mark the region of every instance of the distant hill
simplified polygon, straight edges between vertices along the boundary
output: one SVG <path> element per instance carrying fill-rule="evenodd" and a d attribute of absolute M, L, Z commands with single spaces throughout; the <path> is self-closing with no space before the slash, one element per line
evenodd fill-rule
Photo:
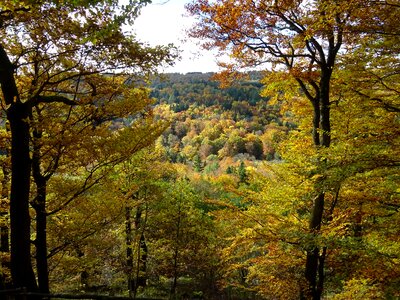
<path fill-rule="evenodd" d="M 221 162 L 229 158 L 236 160 L 252 160 L 275 159 L 279 156 L 276 149 L 281 138 L 290 129 L 291 125 L 283 122 L 279 105 L 269 105 L 269 99 L 259 95 L 263 85 L 259 81 L 261 73 L 253 72 L 248 80 L 243 80 L 228 88 L 221 88 L 218 82 L 212 80 L 213 73 L 164 74 L 164 78 L 156 78 L 151 85 L 151 96 L 155 98 L 160 107 L 167 106 L 175 114 L 170 128 L 163 134 L 162 143 L 166 150 L 169 159 L 173 162 L 178 162 L 196 165 L 203 164 L 206 171 L 208 163 L 215 165 L 216 160 Z M 157 113 L 162 113 L 161 108 Z"/>
<path fill-rule="evenodd" d="M 166 103 L 170 105 L 172 109 L 176 112 L 187 110 L 189 106 L 194 104 L 201 105 L 208 107 L 215 105 L 221 105 L 226 110 L 232 109 L 233 103 L 245 101 L 250 105 L 254 106 L 261 101 L 266 103 L 268 99 L 260 96 L 260 90 L 262 85 L 259 81 L 262 77 L 261 72 L 251 72 L 249 76 L 250 80 L 239 82 L 233 86 L 226 88 L 221 88 L 218 81 L 210 79 L 215 73 L 200 73 L 195 72 L 184 74 L 175 73 L 165 74 L 163 78 L 158 78 L 152 81 L 152 91 L 151 96 L 157 99 L 159 103 Z"/>

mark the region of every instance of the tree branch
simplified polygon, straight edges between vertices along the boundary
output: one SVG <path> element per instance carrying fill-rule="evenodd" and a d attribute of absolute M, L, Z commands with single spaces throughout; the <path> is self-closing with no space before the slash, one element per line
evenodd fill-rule
<path fill-rule="evenodd" d="M 78 105 L 78 101 L 74 101 L 66 97 L 58 95 L 54 95 L 52 96 L 38 96 L 34 104 L 35 105 L 39 103 L 63 103 L 67 105 L 72 105 L 70 106 Z"/>

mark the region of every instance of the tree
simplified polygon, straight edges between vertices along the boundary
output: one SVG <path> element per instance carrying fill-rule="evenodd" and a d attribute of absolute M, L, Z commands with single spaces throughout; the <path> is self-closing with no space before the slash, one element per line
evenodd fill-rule
<path fill-rule="evenodd" d="M 239 166 L 237 172 L 239 178 L 239 182 L 242 183 L 247 183 L 248 179 L 248 174 L 247 174 L 245 165 L 243 161 L 241 161 Z"/>
<path fill-rule="evenodd" d="M 125 211 L 125 231 L 127 260 L 126 269 L 128 283 L 129 295 L 135 298 L 139 287 L 146 288 L 149 271 L 147 267 L 148 248 L 147 246 L 148 226 L 148 219 L 152 217 L 152 206 L 162 198 L 163 188 L 163 181 L 170 180 L 175 176 L 174 171 L 169 163 L 162 162 L 161 148 L 153 145 L 135 154 L 130 160 L 122 164 L 120 173 L 116 174 L 121 190 L 123 188 Z"/>
<path fill-rule="evenodd" d="M 193 159 L 193 169 L 197 172 L 202 172 L 204 168 L 204 165 L 201 159 L 200 155 L 196 154 Z"/>
<path fill-rule="evenodd" d="M 35 223 L 36 227 L 36 237 L 34 243 L 36 250 L 35 256 L 39 284 L 41 292 L 48 292 L 48 272 L 47 261 L 48 255 L 46 231 L 48 216 L 56 217 L 83 194 L 88 193 L 95 185 L 104 184 L 108 174 L 120 163 L 128 159 L 138 151 L 152 143 L 161 133 L 165 128 L 165 123 L 155 122 L 150 115 L 138 117 L 128 126 L 119 125 L 117 130 L 117 123 L 103 122 L 93 127 L 91 121 L 79 121 L 87 119 L 81 115 L 87 115 L 91 119 L 93 115 L 77 107 L 68 109 L 68 113 L 62 114 L 63 107 L 49 105 L 32 115 L 31 122 L 33 129 L 33 137 L 32 175 L 36 187 L 31 204 L 36 213 Z M 122 118 L 142 110 L 148 103 L 146 90 L 135 89 L 127 86 L 132 93 L 134 90 L 135 97 L 125 96 L 119 105 L 124 108 L 121 112 L 114 103 L 107 113 L 108 108 L 104 105 L 102 117 L 106 119 Z M 54 190 L 53 177 L 70 177 L 72 169 L 75 176 L 79 174 L 72 186 L 67 180 L 58 184 L 57 190 Z M 57 194 L 56 199 L 47 197 L 48 194 Z"/>
<path fill-rule="evenodd" d="M 343 94 L 343 99 L 333 108 L 332 120 L 340 119 L 342 123 L 335 127 L 334 144 L 329 148 L 316 150 L 312 145 L 306 118 L 310 110 L 305 99 L 299 100 L 291 110 L 298 119 L 298 129 L 289 133 L 288 139 L 281 141 L 280 150 L 283 160 L 279 163 L 272 162 L 258 167 L 250 182 L 255 190 L 249 189 L 238 191 L 243 200 L 239 207 L 228 206 L 217 214 L 219 223 L 225 223 L 227 244 L 222 252 L 226 261 L 224 286 L 238 287 L 242 290 L 253 290 L 266 298 L 298 299 L 300 283 L 304 280 L 303 275 L 304 250 L 316 243 L 321 247 L 327 247 L 324 296 L 328 298 L 335 294 L 344 298 L 357 289 L 360 294 L 368 292 L 365 282 L 374 282 L 371 293 L 393 297 L 399 293 L 396 261 L 399 257 L 395 249 L 399 248 L 398 229 L 399 216 L 398 212 L 399 196 L 396 190 L 398 186 L 398 163 L 399 135 L 395 112 L 388 113 L 377 104 L 362 98 Z M 320 176 L 313 162 L 321 155 L 327 158 L 327 165 L 322 175 L 326 179 L 324 188 L 337 191 L 326 196 L 324 222 L 320 235 L 316 236 L 307 229 L 310 196 L 314 193 L 314 187 Z"/>
<path fill-rule="evenodd" d="M 210 290 L 210 286 L 199 284 L 205 281 L 215 284 L 210 277 L 216 270 L 215 261 L 216 250 L 215 252 L 214 235 L 215 231 L 210 218 L 202 208 L 203 200 L 187 179 L 180 179 L 175 182 L 164 183 L 163 197 L 158 202 L 154 203 L 153 209 L 155 214 L 149 221 L 149 233 L 150 237 L 149 254 L 149 260 L 153 261 L 153 271 L 159 279 L 163 277 L 168 278 L 169 287 L 169 297 L 173 299 L 177 298 L 180 293 L 185 287 L 179 288 L 180 280 L 189 280 L 191 293 L 197 287 L 204 291 Z"/>
<path fill-rule="evenodd" d="M 123 236 L 119 233 L 123 223 L 123 214 L 124 204 L 119 197 L 119 187 L 115 185 L 115 179 L 107 172 L 106 177 L 88 191 L 77 196 L 72 203 L 56 213 L 47 215 L 47 232 L 49 279 L 51 292 L 56 292 L 70 293 L 74 291 L 93 292 L 114 292 L 127 289 L 120 282 L 125 282 L 124 271 L 125 263 L 123 250 L 124 244 Z M 66 199 L 58 199 L 57 195 L 62 195 L 67 198 L 76 192 L 71 188 L 80 185 L 80 176 L 75 173 L 75 175 L 63 176 L 54 175 L 49 182 L 47 200 L 47 206 L 48 212 L 52 212 L 53 207 L 58 207 L 59 202 L 63 202 Z"/>
<path fill-rule="evenodd" d="M 272 91 L 278 95 L 285 89 L 284 95 L 292 101 L 298 100 L 294 95 L 307 97 L 312 109 L 312 140 L 316 150 L 330 148 L 332 139 L 331 124 L 332 86 L 333 76 L 343 44 L 347 46 L 357 43 L 360 31 L 370 31 L 373 26 L 368 26 L 365 16 L 372 13 L 377 14 L 375 25 L 383 23 L 386 16 L 391 16 L 390 8 L 371 2 L 366 5 L 361 1 L 236 1 L 214 1 L 200 0 L 187 6 L 189 11 L 200 20 L 190 33 L 194 37 L 206 39 L 205 48 L 217 48 L 221 51 L 229 52 L 236 61 L 236 65 L 224 65 L 228 68 L 245 67 L 266 64 L 273 70 L 264 82 L 267 86 L 267 90 Z M 306 285 L 301 288 L 301 298 L 320 299 L 324 283 L 324 266 L 326 255 L 326 248 L 312 243 L 306 249 L 305 275 Z M 315 162 L 316 174 L 320 174 L 315 182 L 312 208 L 310 212 L 309 232 L 317 237 L 320 233 L 323 222 L 326 198 L 336 193 L 327 183 L 322 175 L 326 170 L 328 161 L 322 156 L 317 155 Z M 287 93 L 287 83 L 283 85 L 275 84 L 282 81 L 298 83 L 301 93 L 292 89 L 293 94 Z M 281 71 L 283 66 L 287 72 Z"/>
<path fill-rule="evenodd" d="M 169 50 L 165 48 L 146 48 L 129 36 L 123 33 L 121 27 L 124 23 L 132 21 L 145 2 L 131 2 L 127 5 L 121 5 L 116 1 L 68 1 L 61 3 L 57 1 L 3 1 L 0 10 L 1 43 L 0 48 L 0 82 L 2 90 L 2 101 L 10 125 L 11 139 L 11 184 L 10 193 L 11 247 L 11 270 L 14 287 L 25 287 L 29 290 L 36 290 L 37 286 L 30 260 L 30 227 L 29 204 L 31 164 L 30 141 L 31 125 L 28 121 L 34 108 L 54 103 L 72 107 L 77 106 L 85 107 L 90 111 L 96 108 L 98 114 L 93 117 L 94 124 L 101 119 L 102 103 L 115 101 L 120 96 L 120 92 L 98 95 L 97 91 L 99 86 L 121 73 L 132 73 L 150 70 L 159 63 L 170 60 Z"/>

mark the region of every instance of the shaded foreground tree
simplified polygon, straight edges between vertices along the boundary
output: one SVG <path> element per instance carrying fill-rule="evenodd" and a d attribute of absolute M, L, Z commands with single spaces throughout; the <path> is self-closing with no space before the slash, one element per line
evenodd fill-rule
<path fill-rule="evenodd" d="M 129 296 L 135 299 L 137 295 L 140 287 L 143 291 L 147 285 L 149 271 L 147 266 L 148 262 L 148 248 L 147 244 L 148 226 L 148 219 L 152 213 L 150 208 L 154 202 L 160 201 L 162 190 L 162 181 L 173 177 L 175 172 L 169 164 L 161 161 L 161 150 L 159 146 L 152 145 L 135 154 L 130 160 L 123 163 L 120 167 L 115 175 L 115 179 L 122 194 L 125 216 L 125 228 L 124 232 L 126 252 L 126 264 L 124 269 L 126 274 L 127 279 Z"/>
<path fill-rule="evenodd" d="M 102 107 L 102 118 L 122 118 L 135 113 L 137 118 L 127 126 L 114 121 L 109 129 L 111 122 L 104 122 L 93 127 L 91 119 L 94 115 L 83 108 L 78 106 L 73 108 L 69 107 L 63 113 L 63 107 L 59 105 L 49 105 L 45 108 L 35 110 L 31 118 L 33 130 L 32 142 L 33 146 L 32 165 L 32 176 L 36 187 L 31 204 L 35 211 L 36 237 L 34 241 L 38 282 L 41 292 L 47 292 L 49 282 L 47 260 L 55 248 L 61 249 L 70 246 L 71 240 L 67 239 L 63 245 L 52 245 L 53 248 L 47 249 L 47 218 L 55 219 L 62 216 L 69 205 L 79 206 L 76 200 L 92 190 L 97 184 L 105 184 L 108 175 L 116 165 L 126 160 L 136 152 L 153 142 L 156 137 L 164 130 L 165 124 L 154 121 L 149 113 L 140 118 L 137 114 L 150 103 L 146 97 L 146 90 L 129 87 L 122 87 L 131 93 L 125 93 L 123 98 Z M 72 183 L 65 177 L 73 177 Z M 112 82 L 104 87 L 110 88 Z"/>
<path fill-rule="evenodd" d="M 98 93 L 99 87 L 116 76 L 127 74 L 144 74 L 163 62 L 170 62 L 172 57 L 168 48 L 147 48 L 122 31 L 123 24 L 132 22 L 146 1 L 131 1 L 126 5 L 121 5 L 116 1 L 32 1 L 3 1 L 0 7 L 0 81 L 2 92 L 2 105 L 6 112 L 11 134 L 11 184 L 10 193 L 11 271 L 14 288 L 24 287 L 31 291 L 38 290 L 30 258 L 30 225 L 29 204 L 31 165 L 30 139 L 31 125 L 30 119 L 34 107 L 40 108 L 50 104 L 59 103 L 66 106 L 81 106 L 87 110 L 89 114 L 95 111 L 91 118 L 92 125 L 96 126 L 102 117 L 102 109 L 107 103 L 111 103 L 123 95 L 122 90 L 114 90 L 104 94 Z"/>
<path fill-rule="evenodd" d="M 328 223 L 330 218 L 325 206 L 327 195 L 334 197 L 335 189 L 329 186 L 324 175 L 328 161 L 322 153 L 331 146 L 331 104 L 333 75 L 343 45 L 349 46 L 360 42 L 360 32 L 372 32 L 387 19 L 392 20 L 393 7 L 367 1 L 232 1 L 225 0 L 217 1 L 199 0 L 189 4 L 186 8 L 200 20 L 190 32 L 191 37 L 205 39 L 204 48 L 217 48 L 222 52 L 229 52 L 236 62 L 232 64 L 220 64 L 228 70 L 221 74 L 221 79 L 232 79 L 232 72 L 243 67 L 266 65 L 270 70 L 265 80 L 266 90 L 278 95 L 285 91 L 286 99 L 292 101 L 296 92 L 292 94 L 286 92 L 288 86 L 281 83 L 295 81 L 304 96 L 308 99 L 312 109 L 312 140 L 318 154 L 314 162 L 315 176 L 312 199 L 313 203 L 310 209 L 309 232 L 314 237 L 306 247 L 305 282 L 301 288 L 300 299 L 320 299 L 324 286 L 324 265 L 328 248 L 319 246 L 317 241 L 325 217 Z M 367 21 L 366 15 L 377 15 L 376 19 L 372 22 Z"/>
<path fill-rule="evenodd" d="M 148 221 L 149 263 L 153 268 L 152 272 L 157 277 L 158 285 L 164 287 L 166 294 L 171 299 L 177 299 L 201 291 L 209 300 L 216 296 L 213 292 L 214 284 L 213 272 L 217 272 L 218 268 L 217 257 L 216 229 L 210 217 L 205 210 L 206 205 L 201 194 L 197 192 L 186 178 L 163 184 L 163 196 L 153 207 L 155 215 Z"/>

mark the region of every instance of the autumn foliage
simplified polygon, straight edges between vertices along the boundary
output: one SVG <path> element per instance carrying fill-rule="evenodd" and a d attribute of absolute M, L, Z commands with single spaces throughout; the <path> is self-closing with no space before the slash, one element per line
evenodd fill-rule
<path fill-rule="evenodd" d="M 195 0 L 186 9 L 198 20 L 188 34 L 201 39 L 206 49 L 216 49 L 232 58 L 221 74 L 176 74 L 152 75 L 160 64 L 171 63 L 175 56 L 172 47 L 148 47 L 123 30 L 123 24 L 132 24 L 146 1 L 19 1 L 4 1 L 0 6 L 0 75 L 2 112 L 0 126 L 1 203 L 0 208 L 1 293 L 14 288 L 34 293 L 101 294 L 178 299 L 396 299 L 400 297 L 399 236 L 400 215 L 399 32 L 397 21 L 400 5 L 395 1 L 299 1 Z M 237 72 L 255 66 L 257 71 Z"/>

